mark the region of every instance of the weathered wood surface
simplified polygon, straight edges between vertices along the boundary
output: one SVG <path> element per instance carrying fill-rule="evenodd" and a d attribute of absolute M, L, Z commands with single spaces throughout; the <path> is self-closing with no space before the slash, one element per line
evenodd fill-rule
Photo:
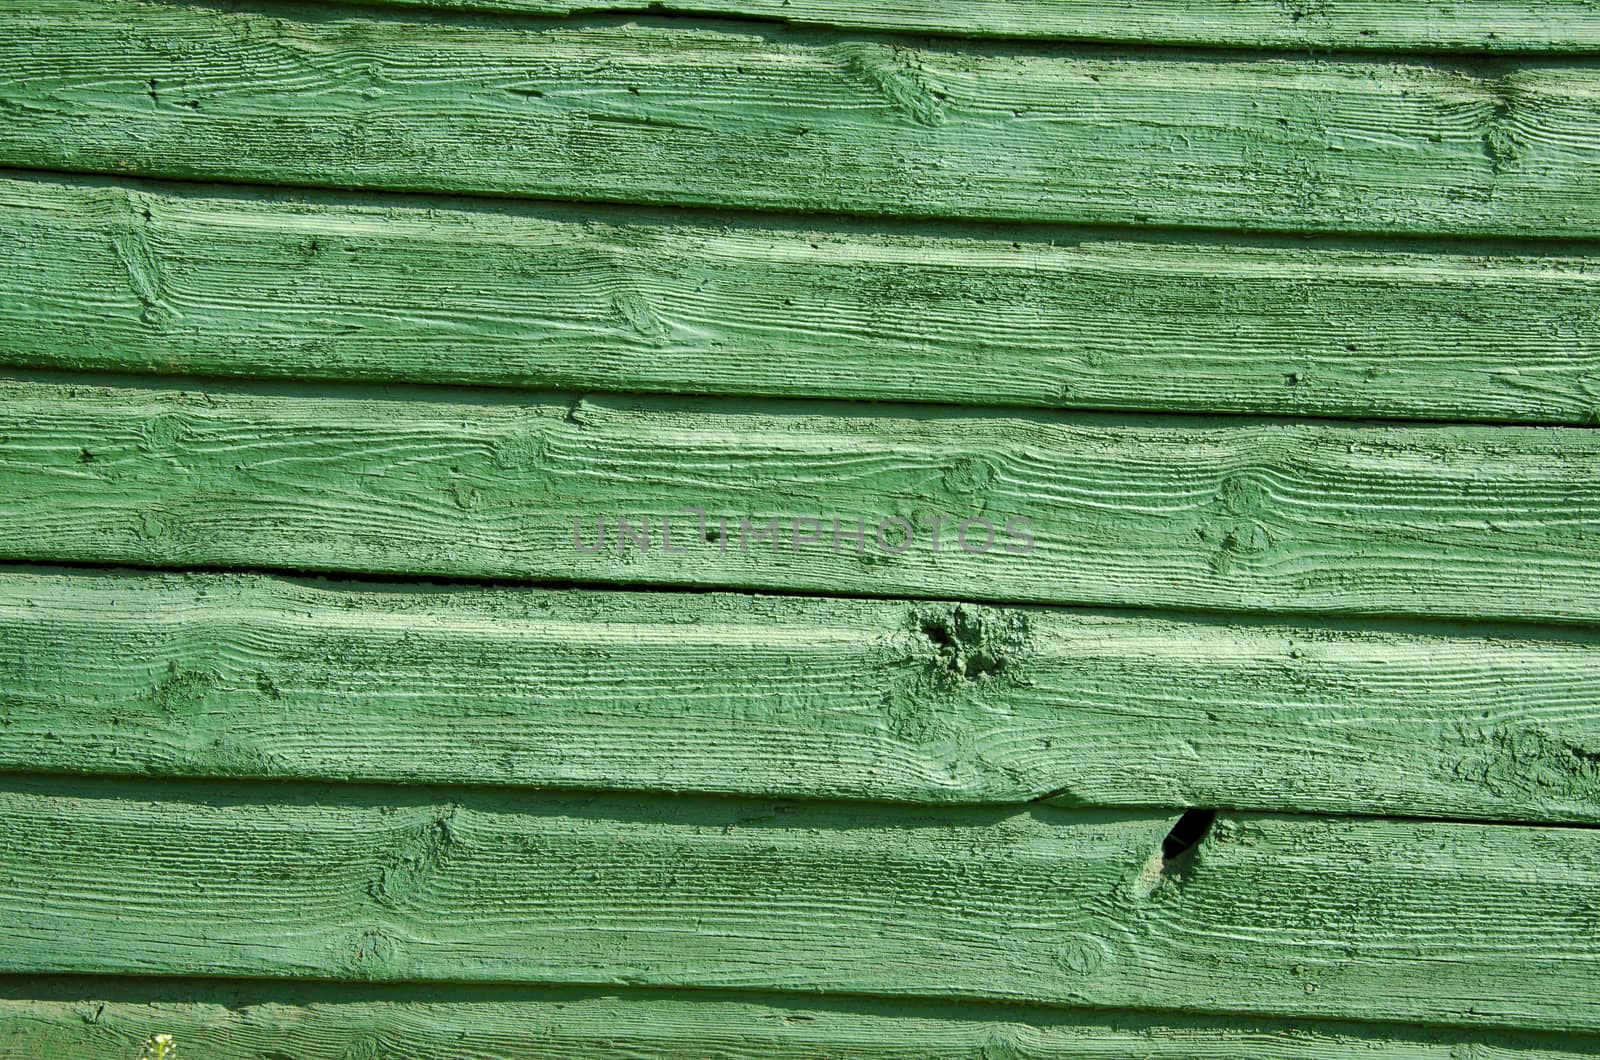
<path fill-rule="evenodd" d="M 1600 616 L 1600 432 L 1569 428 L 1403 427 L 1031 413 L 963 413 L 919 407 L 627 397 L 541 399 L 493 392 L 254 385 L 204 391 L 15 379 L 0 383 L 0 558 L 174 566 L 217 566 L 945 597 L 1031 602 L 1339 614 L 1390 614 L 1590 622 Z"/>
<path fill-rule="evenodd" d="M 1294 230 L 1591 236 L 1600 230 L 1593 175 L 1600 162 L 1600 68 L 1589 60 L 1487 67 L 1469 62 L 1318 60 L 1075 49 L 1059 46 L 908 45 L 736 23 L 687 28 L 675 21 L 496 22 L 348 8 L 264 5 L 256 12 L 134 0 L 8 0 L 0 9 L 0 61 L 11 74 L 0 132 L 0 164 L 205 179 L 830 212 Z"/>
<path fill-rule="evenodd" d="M 7 973 L 168 974 L 734 988 L 1006 1000 L 1087 1006 L 1590 1031 L 1600 1028 L 1600 830 L 1226 814 L 1188 857 L 1163 865 L 1160 852 L 1170 815 L 1013 808 L 896 807 L 869 803 L 781 803 L 713 798 L 526 795 L 485 789 L 325 788 L 12 778 L 0 800 L 7 826 L 6 872 L 0 878 L 0 970 Z"/>
<path fill-rule="evenodd" d="M 74 369 L 868 399 L 1041 406 L 1585 424 L 1600 417 L 1600 260 L 1579 248 L 1411 247 L 1178 239 L 1136 241 L 1107 232 L 866 225 L 857 222 L 789 224 L 622 209 L 610 211 L 282 193 L 12 176 L 0 177 L 1 363 Z"/>
<path fill-rule="evenodd" d="M 1064 1010 L 983 1004 L 694 991 L 256 981 L 0 977 L 0 1058 L 7 1060 L 132 1060 L 152 1034 L 172 1034 L 180 1056 L 215 1060 L 365 1060 L 572 1060 L 577 1057 L 617 1060 L 1240 1060 L 1560 1060 L 1600 1055 L 1600 1043 L 1592 1038 L 1548 1033 L 1239 1017 Z"/>
<path fill-rule="evenodd" d="M 1090 0 L 967 0 L 957 5 L 944 0 L 376 0 L 397 6 L 510 12 L 548 16 L 655 13 L 749 17 L 864 30 L 929 32 L 967 37 L 999 37 L 1238 47 L 1368 49 L 1502 53 L 1552 52 L 1593 53 L 1600 50 L 1600 10 L 1592 0 L 1469 0 L 1465 3 L 1434 0 Z"/>
<path fill-rule="evenodd" d="M 344 585 L 247 576 L 81 574 L 0 571 L 0 770 L 710 792 L 765 796 L 993 803 L 1047 798 L 1089 806 L 1194 806 L 1537 821 L 1600 822 L 1600 642 L 1584 631 L 1549 637 L 1495 630 L 1320 627 L 888 601 Z"/>

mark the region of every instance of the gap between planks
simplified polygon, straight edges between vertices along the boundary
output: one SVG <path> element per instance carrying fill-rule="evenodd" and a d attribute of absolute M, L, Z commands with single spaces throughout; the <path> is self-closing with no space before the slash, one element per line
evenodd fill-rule
<path fill-rule="evenodd" d="M 1469 6 L 1419 2 L 1381 4 L 1351 0 L 1324 0 L 1313 7 L 1262 0 L 1228 3 L 1217 0 L 1154 0 L 1131 10 L 1123 3 L 980 0 L 953 9 L 939 2 L 886 3 L 879 0 L 487 0 L 362 0 L 361 5 L 425 11 L 437 17 L 474 12 L 483 16 L 570 20 L 608 15 L 751 22 L 778 26 L 827 28 L 900 37 L 930 35 L 1001 40 L 1330 53 L 1348 49 L 1359 54 L 1582 55 L 1600 51 L 1600 23 L 1591 4 L 1568 1 L 1539 7 L 1521 0 Z M 1380 28 L 1358 25 L 1364 11 Z"/>
<path fill-rule="evenodd" d="M 475 590 L 525 592 L 622 594 L 663 598 L 713 596 L 735 599 L 811 600 L 850 603 L 892 602 L 1019 609 L 1066 615 L 1091 614 L 1136 618 L 1143 617 L 1208 624 L 1243 623 L 1271 627 L 1314 628 L 1348 632 L 1394 630 L 1440 635 L 1469 634 L 1527 640 L 1581 640 L 1600 632 L 1600 624 L 1556 623 L 1501 618 L 1365 614 L 1323 614 L 1310 617 L 1297 613 L 1068 603 L 1055 604 L 960 593 L 922 595 L 859 593 L 837 588 L 813 590 L 685 585 L 649 582 L 526 579 L 419 573 L 366 572 L 335 568 L 200 564 L 175 566 L 152 562 L 0 558 L 0 577 L 8 573 L 47 575 L 257 578 L 333 588 L 415 589 L 421 591 Z"/>
<path fill-rule="evenodd" d="M 13 1060 L 99 1060 L 133 1056 L 153 1034 L 171 1033 L 183 1054 L 210 1060 L 252 1060 L 287 1055 L 303 1060 L 349 1060 L 352 1055 L 450 1056 L 455 1060 L 637 1060 L 641 1057 L 700 1060 L 1009 1060 L 1340 1060 L 1356 1054 L 1376 1060 L 1565 1060 L 1600 1055 L 1600 1039 L 1554 1032 L 1484 1032 L 1392 1024 L 1268 1019 L 1114 1010 L 1087 1012 L 1046 1008 L 715 991 L 633 988 L 573 989 L 451 984 L 405 985 L 143 977 L 0 976 L 0 1056 Z"/>

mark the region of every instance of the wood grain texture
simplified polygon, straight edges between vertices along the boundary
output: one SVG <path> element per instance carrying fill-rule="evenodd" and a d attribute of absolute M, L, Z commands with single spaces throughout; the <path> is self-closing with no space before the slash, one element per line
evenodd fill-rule
<path fill-rule="evenodd" d="M 375 0 L 396 6 L 509 12 L 547 16 L 641 13 L 712 14 L 865 30 L 926 32 L 967 37 L 998 37 L 1237 47 L 1367 49 L 1501 53 L 1600 52 L 1600 8 L 1591 0 L 1473 0 L 1463 3 L 1417 0 L 1145 0 L 970 0 L 958 5 L 942 0 L 539 0 Z"/>
<path fill-rule="evenodd" d="M 1554 638 L 1483 629 L 1318 627 L 927 603 L 673 594 L 374 586 L 243 576 L 0 573 L 0 770 L 472 784 L 991 804 L 1045 798 L 1085 806 L 1194 806 L 1534 821 L 1600 822 L 1600 641 L 1578 630 Z"/>
<path fill-rule="evenodd" d="M 1592 622 L 1600 615 L 1593 589 L 1600 570 L 1600 432 L 1564 428 L 1404 427 L 1024 413 L 969 414 L 919 407 L 633 398 L 544 398 L 469 391 L 275 387 L 183 389 L 14 379 L 0 383 L 0 559 L 215 566 L 946 597 L 958 586 L 968 599 L 1329 614 L 1386 614 Z"/>
<path fill-rule="evenodd" d="M 136 1057 L 150 1035 L 172 1034 L 180 1055 L 213 1060 L 366 1060 L 699 1060 L 1321 1060 L 1563 1060 L 1600 1055 L 1600 1042 L 1584 1036 L 1380 1024 L 993 1006 L 980 1004 L 718 992 L 478 986 L 33 977 L 0 979 L 0 1059 L 101 1060 Z"/>
<path fill-rule="evenodd" d="M 485 790 L 118 783 L 15 778 L 0 797 L 8 827 L 6 872 L 0 878 L 0 970 L 7 973 L 170 974 L 731 988 L 1021 1001 L 1086 1006 L 1589 1031 L 1600 1028 L 1600 830 L 1227 814 L 1188 858 L 1163 865 L 1159 850 L 1170 816 L 1030 808 L 904 808 L 866 803 L 777 803 L 731 799 L 530 795 Z"/>
<path fill-rule="evenodd" d="M 30 178 L 0 175 L 0 285 L 0 363 L 82 370 L 183 372 L 201 375 L 365 380 L 1042 406 L 1584 424 L 1600 418 L 1600 260 L 1577 248 L 1352 246 L 1322 241 L 1260 243 L 1171 238 L 1140 241 L 1105 232 L 997 228 L 769 222 L 623 209 L 604 211 L 440 201 Z"/>
<path fill-rule="evenodd" d="M 673 20 L 548 22 L 406 17 L 404 12 L 263 4 L 251 11 L 134 0 L 9 0 L 0 10 L 0 62 L 13 72 L 0 134 L 0 164 L 186 178 L 868 214 L 1194 226 L 1265 230 L 1593 236 L 1600 228 L 1600 200 L 1591 189 L 1600 154 L 1600 68 L 1590 61 L 1486 66 L 1480 62 L 1315 60 L 969 44 L 915 46 L 729 22 L 688 28 Z"/>

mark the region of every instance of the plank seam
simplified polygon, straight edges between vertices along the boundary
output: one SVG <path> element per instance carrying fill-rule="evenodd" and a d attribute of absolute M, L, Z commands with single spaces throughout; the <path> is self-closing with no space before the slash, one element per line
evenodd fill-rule
<path fill-rule="evenodd" d="M 891 798 L 742 793 L 695 788 L 669 790 L 560 784 L 537 785 L 485 782 L 421 782 L 365 778 L 350 780 L 307 777 L 89 772 L 0 766 L 0 787 L 75 780 L 97 787 L 149 786 L 152 790 L 170 787 L 228 786 L 310 790 L 325 798 L 331 790 L 345 794 L 349 804 L 361 804 L 355 794 L 407 793 L 419 804 L 449 801 L 451 792 L 535 799 L 543 795 L 621 798 L 633 796 L 667 800 L 795 804 L 809 807 L 854 806 L 893 808 L 933 814 L 952 811 L 1041 807 L 1067 814 L 1078 812 L 1120 815 L 1175 814 L 1173 824 L 1156 853 L 1160 871 L 1177 871 L 1204 843 L 1218 815 L 1404 823 L 1473 827 L 1553 830 L 1558 833 L 1600 831 L 1600 821 L 1536 820 L 1399 813 L 1297 811 L 1215 803 L 1202 808 L 1160 802 L 1103 804 L 1078 802 L 1054 803 L 1065 788 L 1027 799 L 925 802 Z"/>
<path fill-rule="evenodd" d="M 801 397 L 587 388 L 581 390 L 515 386 L 342 379 L 293 379 L 247 375 L 231 376 L 65 370 L 8 364 L 0 354 L 0 383 L 243 396 L 289 396 L 308 399 L 369 397 L 378 388 L 386 401 L 403 400 L 423 405 L 443 401 L 490 406 L 516 405 L 537 400 L 576 409 L 591 399 L 619 398 L 666 405 L 692 403 L 696 410 L 712 413 L 753 402 L 776 409 L 797 410 L 838 419 L 892 417 L 897 409 L 934 419 L 1003 418 L 1105 427 L 1211 426 L 1216 428 L 1293 427 L 1363 430 L 1394 429 L 1423 431 L 1461 426 L 1486 429 L 1592 432 L 1600 428 L 1600 423 L 1567 423 L 1313 416 L 1265 413 L 1208 412 L 988 404 L 971 405 L 946 402 L 825 397 Z"/>
<path fill-rule="evenodd" d="M 420 590 L 460 588 L 543 591 L 575 591 L 640 595 L 723 596 L 925 604 L 987 606 L 1017 610 L 1111 616 L 1166 617 L 1181 621 L 1363 631 L 1391 630 L 1438 635 L 1478 636 L 1499 634 L 1523 639 L 1565 641 L 1593 639 L 1600 631 L 1600 622 L 1573 620 L 1554 622 L 1505 618 L 1489 620 L 1398 614 L 1287 612 L 1158 607 L 1123 607 L 1092 603 L 1050 603 L 980 595 L 954 596 L 908 593 L 880 594 L 723 585 L 601 581 L 577 579 L 531 579 L 412 574 L 327 568 L 203 564 L 175 566 L 162 564 L 6 557 L 0 560 L 0 573 L 15 572 L 200 575 L 258 577 L 358 588 L 363 585 L 411 586 Z M 1032 802 L 1065 796 L 1064 788 L 1035 797 Z"/>
<path fill-rule="evenodd" d="M 754 1004 L 893 1018 L 946 1016 L 986 1024 L 1021 1024 L 1042 1029 L 1065 1024 L 1154 1024 L 1199 1027 L 1223 1022 L 1268 1033 L 1302 1034 L 1309 1030 L 1420 1044 L 1437 1042 L 1441 1032 L 1469 1043 L 1489 1038 L 1534 1047 L 1600 1051 L 1600 1036 L 1579 1032 L 1351 1020 L 1291 1018 L 1201 1011 L 1178 1012 L 1113 1007 L 1076 1009 L 1037 1004 L 825 993 L 807 994 L 756 989 L 630 986 L 551 986 L 450 981 L 427 983 L 179 976 L 169 974 L 111 975 L 66 972 L 41 975 L 0 974 L 0 1002 L 78 1003 L 88 1001 L 143 1005 L 214 1004 L 241 1010 L 255 1006 L 360 1003 L 500 1003 L 598 1000 Z"/>
<path fill-rule="evenodd" d="M 279 198 L 286 203 L 312 202 L 327 206 L 434 208 L 489 214 L 533 214 L 577 222 L 589 220 L 619 226 L 635 219 L 665 225 L 678 222 L 693 226 L 813 231 L 822 234 L 923 236 L 929 238 L 1068 244 L 1097 239 L 1122 239 L 1140 243 L 1205 243 L 1245 249 L 1388 251 L 1473 258 L 1489 255 L 1574 258 L 1600 256 L 1600 233 L 1593 237 L 1444 233 L 1248 230 L 1150 224 L 1128 225 L 879 214 L 823 213 L 784 208 L 754 209 L 731 206 L 682 206 L 623 201 L 605 202 L 456 191 L 417 191 L 158 176 L 42 166 L 0 165 L 0 179 L 36 182 L 56 181 L 106 189 L 133 189 L 181 197 L 259 200 L 280 191 L 303 193 Z"/>
<path fill-rule="evenodd" d="M 758 27 L 796 39 L 820 41 L 859 40 L 897 44 L 925 44 L 953 51 L 958 47 L 998 54 L 1066 49 L 1105 52 L 1157 52 L 1177 58 L 1314 58 L 1334 61 L 1383 63 L 1396 59 L 1439 63 L 1480 61 L 1513 64 L 1591 60 L 1600 55 L 1600 45 L 1588 49 L 1553 46 L 1500 51 L 1451 47 L 1364 47 L 1252 45 L 1128 36 L 982 34 L 960 33 L 936 28 L 896 29 L 840 24 L 818 19 L 789 18 L 681 5 L 674 7 L 655 0 L 559 13 L 521 10 L 486 5 L 437 3 L 397 4 L 381 0 L 344 0 L 317 5 L 335 11 L 348 11 L 373 20 L 407 22 L 429 21 L 517 27 L 607 27 L 638 21 L 679 28 Z M 190 5 L 218 10 L 270 10 L 281 5 L 281 0 L 256 0 L 235 6 L 208 0 L 180 0 Z"/>

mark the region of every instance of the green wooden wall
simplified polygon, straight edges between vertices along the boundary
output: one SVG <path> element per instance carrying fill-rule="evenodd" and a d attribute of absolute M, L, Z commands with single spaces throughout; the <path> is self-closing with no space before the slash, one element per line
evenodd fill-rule
<path fill-rule="evenodd" d="M 0 0 L 0 1015 L 0 1058 L 130 1060 L 164 1034 L 183 1060 L 710 1058 L 1319 1058 L 1540 1060 L 1600 1055 L 1600 2 L 1586 0 L 521 0 Z"/>

